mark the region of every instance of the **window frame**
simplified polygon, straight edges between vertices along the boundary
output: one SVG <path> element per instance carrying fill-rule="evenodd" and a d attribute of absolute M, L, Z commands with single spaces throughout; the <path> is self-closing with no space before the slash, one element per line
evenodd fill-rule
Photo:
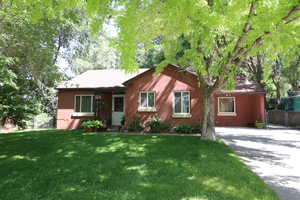
<path fill-rule="evenodd" d="M 74 111 L 73 116 L 94 116 L 95 112 L 94 111 L 94 107 L 95 95 L 89 94 L 81 94 L 79 95 L 75 95 L 74 98 Z M 91 112 L 81 112 L 82 108 L 82 98 L 83 96 L 87 96 L 91 97 Z M 78 97 L 80 97 L 79 112 L 76 111 L 76 102 L 77 104 L 76 99 Z"/>
<path fill-rule="evenodd" d="M 218 97 L 218 116 L 237 116 L 236 111 L 236 97 Z M 234 112 L 220 112 L 220 100 L 222 99 L 233 99 L 234 105 Z"/>
<path fill-rule="evenodd" d="M 173 94 L 173 113 L 172 117 L 175 118 L 190 118 L 192 116 L 191 113 L 191 92 L 189 91 L 181 90 L 179 91 L 174 91 Z M 184 93 L 188 93 L 189 99 L 188 103 L 189 108 L 189 112 L 185 113 L 182 112 L 183 108 L 183 101 L 182 94 Z M 176 113 L 175 110 L 175 103 L 176 105 L 175 99 L 175 95 L 176 93 L 180 93 L 181 97 L 180 103 L 181 105 L 181 111 L 180 113 Z"/>
<path fill-rule="evenodd" d="M 140 91 L 139 94 L 138 110 L 138 111 L 143 112 L 155 112 L 156 110 L 156 92 L 154 91 Z M 152 108 L 151 106 L 150 108 L 148 104 L 149 96 L 148 98 L 149 93 L 153 93 L 154 97 L 154 100 Z M 142 107 L 142 93 L 146 93 L 147 97 L 146 96 L 147 103 L 146 101 L 147 106 L 146 107 Z"/>

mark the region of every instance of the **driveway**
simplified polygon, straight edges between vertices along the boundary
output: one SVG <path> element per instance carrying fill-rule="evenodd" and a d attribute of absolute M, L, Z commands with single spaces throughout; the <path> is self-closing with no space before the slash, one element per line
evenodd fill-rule
<path fill-rule="evenodd" d="M 220 127 L 216 128 L 217 135 L 221 137 L 223 141 L 234 149 L 251 169 L 262 178 L 265 182 L 269 184 L 282 200 L 300 200 L 300 130 L 294 130 L 283 127 L 278 127 L 274 126 L 268 129 L 235 128 L 227 128 Z"/>

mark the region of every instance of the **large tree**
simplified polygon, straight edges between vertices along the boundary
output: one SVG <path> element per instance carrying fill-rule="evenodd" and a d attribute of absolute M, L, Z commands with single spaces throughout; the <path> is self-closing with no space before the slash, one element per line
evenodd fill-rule
<path fill-rule="evenodd" d="M 278 52 L 285 52 L 288 46 L 298 43 L 300 30 L 299 22 L 300 0 L 279 0 L 275 1 L 265 0 L 152 0 L 104 0 L 100 2 L 96 0 L 83 1 L 73 0 L 62 0 L 54 10 L 61 10 L 67 6 L 81 7 L 86 10 L 87 14 L 93 22 L 90 27 L 95 31 L 103 26 L 100 25 L 113 21 L 117 27 L 119 36 L 116 46 L 120 51 L 121 65 L 128 70 L 136 70 L 138 66 L 136 59 L 136 55 L 139 44 L 143 44 L 147 48 L 151 49 L 154 44 L 153 39 L 160 37 L 165 59 L 159 66 L 160 71 L 168 63 L 176 63 L 183 67 L 192 67 L 198 74 L 199 85 L 203 95 L 203 102 L 204 106 L 202 126 L 202 139 L 215 140 L 213 95 L 219 89 L 229 85 L 233 86 L 235 75 L 244 58 L 249 55 L 256 55 L 258 51 L 271 55 L 270 50 L 274 49 Z M 177 39 L 182 36 L 189 42 L 189 48 L 182 49 L 182 41 Z M 182 55 L 178 58 L 178 51 L 182 51 Z"/>
<path fill-rule="evenodd" d="M 55 85 L 62 77 L 56 64 L 57 59 L 61 49 L 68 47 L 69 42 L 72 38 L 73 30 L 73 24 L 80 22 L 76 9 L 70 10 L 66 9 L 62 16 L 57 16 L 46 12 L 36 18 L 35 13 L 37 4 L 25 4 L 24 1 L 8 1 L 0 1 L 0 122 L 11 121 L 15 123 L 21 127 L 25 126 L 25 121 L 39 112 L 46 112 L 54 115 L 56 110 L 55 105 L 55 92 L 52 90 Z"/>
<path fill-rule="evenodd" d="M 120 30 L 119 46 L 123 67 L 132 71 L 137 67 L 135 57 L 138 43 L 142 43 L 147 47 L 152 48 L 153 44 L 152 39 L 158 36 L 162 38 L 161 43 L 164 51 L 165 59 L 159 66 L 163 67 L 168 63 L 176 63 L 183 67 L 192 67 L 198 74 L 199 83 L 203 96 L 204 111 L 203 115 L 202 138 L 215 140 L 214 119 L 214 109 L 213 96 L 216 91 L 234 82 L 234 77 L 241 63 L 246 56 L 255 54 L 259 51 L 269 54 L 268 49 L 276 49 L 276 52 L 285 51 L 289 46 L 299 42 L 299 35 L 300 31 L 299 24 L 300 2 L 287 0 L 274 1 L 254 0 L 247 1 L 243 0 L 230 1 L 204 0 L 191 0 L 187 1 L 177 0 L 172 1 L 164 0 L 143 1 L 133 0 L 127 1 L 108 1 L 103 5 L 93 4 L 96 15 L 102 19 L 106 19 L 105 16 L 114 16 Z M 181 58 L 176 57 L 177 53 L 182 50 L 182 42 L 178 39 L 182 35 L 189 43 L 191 47 L 185 48 Z M 104 15 L 96 11 L 105 9 Z"/>

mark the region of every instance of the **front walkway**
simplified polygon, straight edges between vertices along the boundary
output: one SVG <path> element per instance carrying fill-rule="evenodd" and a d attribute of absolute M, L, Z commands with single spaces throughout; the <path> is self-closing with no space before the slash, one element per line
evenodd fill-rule
<path fill-rule="evenodd" d="M 221 137 L 221 139 L 238 153 L 249 167 L 261 177 L 265 182 L 269 184 L 282 200 L 300 200 L 300 130 L 294 130 L 283 127 L 278 127 L 274 126 L 268 129 L 234 128 L 222 128 L 220 127 L 216 129 L 217 135 Z"/>

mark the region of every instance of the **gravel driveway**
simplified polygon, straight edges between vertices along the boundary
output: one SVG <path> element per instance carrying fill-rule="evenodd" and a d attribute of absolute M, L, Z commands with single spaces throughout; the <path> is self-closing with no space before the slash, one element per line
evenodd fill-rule
<path fill-rule="evenodd" d="M 252 168 L 265 182 L 269 184 L 282 200 L 300 200 L 300 130 L 294 130 L 283 127 L 278 127 L 274 126 L 268 129 L 235 128 L 216 128 L 217 135 L 221 137 L 225 143 L 232 147 L 242 158 L 248 166 Z"/>

